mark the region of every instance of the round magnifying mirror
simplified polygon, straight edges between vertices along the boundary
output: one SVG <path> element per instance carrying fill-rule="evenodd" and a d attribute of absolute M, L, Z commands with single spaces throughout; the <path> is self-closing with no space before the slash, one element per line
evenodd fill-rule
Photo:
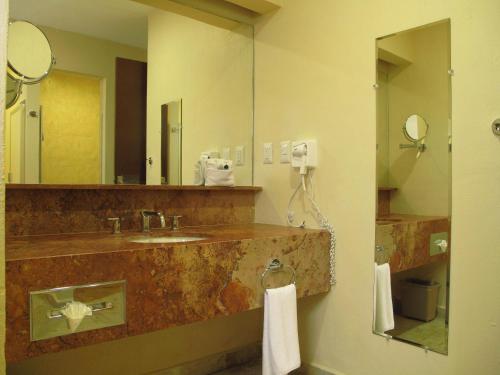
<path fill-rule="evenodd" d="M 7 71 L 9 76 L 26 84 L 32 84 L 37 83 L 47 76 L 53 63 L 53 57 L 50 45 L 48 40 L 44 33 L 36 26 L 26 21 L 14 21 L 9 23 L 7 53 Z"/>
<path fill-rule="evenodd" d="M 21 94 L 21 82 L 14 79 L 7 75 L 6 84 L 6 108 L 9 108 L 15 104 Z"/>
<path fill-rule="evenodd" d="M 422 141 L 426 137 L 428 130 L 429 126 L 423 117 L 417 114 L 411 114 L 407 119 L 403 127 L 403 131 L 406 138 L 412 142 L 417 142 Z"/>

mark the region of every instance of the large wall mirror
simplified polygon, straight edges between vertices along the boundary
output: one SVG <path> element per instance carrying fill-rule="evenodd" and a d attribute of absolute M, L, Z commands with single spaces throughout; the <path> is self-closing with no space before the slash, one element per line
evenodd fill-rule
<path fill-rule="evenodd" d="M 376 42 L 377 54 L 377 190 L 378 201 L 376 221 L 376 241 L 374 251 L 375 266 L 373 331 L 377 334 L 409 343 L 443 354 L 448 353 L 448 331 L 450 256 L 452 251 L 450 239 L 451 207 L 451 90 L 450 67 L 450 24 L 448 20 L 379 38 Z"/>
<path fill-rule="evenodd" d="M 252 186 L 253 136 L 253 26 L 243 25 L 227 30 L 130 0 L 10 0 L 10 20 L 8 44 L 8 108 L 6 112 L 6 171 L 9 183 L 48 184 L 160 184 L 185 185 L 202 184 L 199 178 L 199 161 L 207 158 L 227 160 L 223 165 L 231 168 L 234 178 L 230 184 Z"/>

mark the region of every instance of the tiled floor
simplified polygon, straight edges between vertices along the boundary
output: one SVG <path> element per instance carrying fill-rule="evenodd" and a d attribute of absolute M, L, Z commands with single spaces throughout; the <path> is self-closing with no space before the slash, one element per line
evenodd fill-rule
<path fill-rule="evenodd" d="M 428 347 L 429 349 L 443 354 L 447 354 L 448 338 L 448 328 L 443 317 L 438 317 L 429 322 L 424 322 L 407 318 L 395 314 L 395 323 L 396 329 L 386 332 L 396 338 L 400 338 L 408 341 L 417 343 Z"/>

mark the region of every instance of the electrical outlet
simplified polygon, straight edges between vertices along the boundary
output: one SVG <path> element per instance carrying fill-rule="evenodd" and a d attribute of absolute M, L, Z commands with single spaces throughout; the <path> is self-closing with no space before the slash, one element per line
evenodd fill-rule
<path fill-rule="evenodd" d="M 273 147 L 272 143 L 264 143 L 263 152 L 263 163 L 266 164 L 272 164 L 273 162 Z"/>

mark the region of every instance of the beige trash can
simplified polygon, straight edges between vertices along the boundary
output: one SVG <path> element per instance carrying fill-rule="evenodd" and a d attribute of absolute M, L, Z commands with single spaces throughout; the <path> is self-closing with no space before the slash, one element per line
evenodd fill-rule
<path fill-rule="evenodd" d="M 437 315 L 437 307 L 440 284 L 437 282 L 427 280 L 415 279 L 408 279 L 403 281 L 401 287 L 401 293 L 402 315 L 414 319 L 425 321 L 432 321 Z"/>

